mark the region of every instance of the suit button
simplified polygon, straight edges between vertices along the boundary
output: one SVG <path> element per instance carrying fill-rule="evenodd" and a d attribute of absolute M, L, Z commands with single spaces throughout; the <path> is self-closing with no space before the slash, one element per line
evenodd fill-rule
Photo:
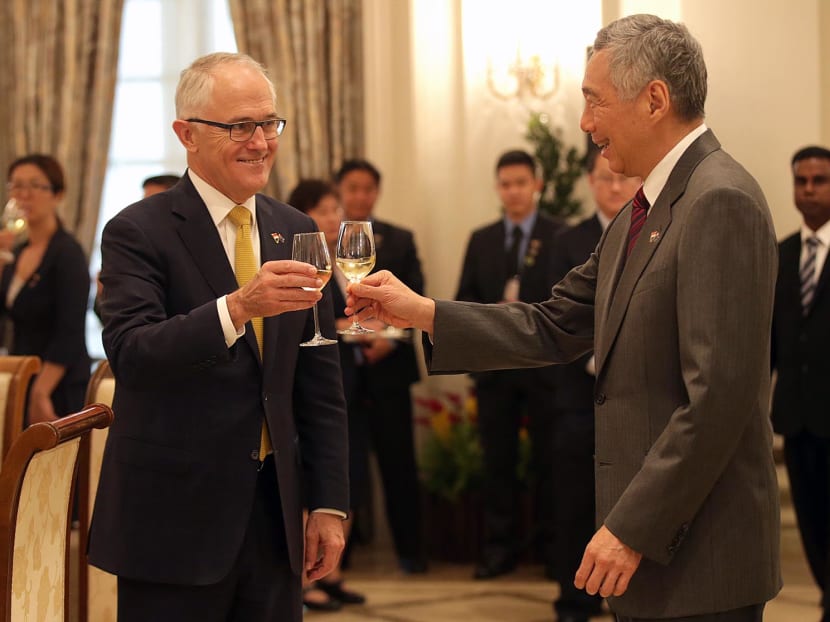
<path fill-rule="evenodd" d="M 595 403 L 598 405 L 602 405 L 606 400 L 606 395 L 602 393 L 601 393 L 597 395 L 595 399 Z"/>
<path fill-rule="evenodd" d="M 808 366 L 805 362 L 805 364 L 802 364 L 801 369 L 802 373 L 806 374 L 808 371 Z"/>
<path fill-rule="evenodd" d="M 250 454 L 250 458 L 255 461 L 259 461 L 259 451 L 255 449 L 256 450 L 252 450 Z"/>

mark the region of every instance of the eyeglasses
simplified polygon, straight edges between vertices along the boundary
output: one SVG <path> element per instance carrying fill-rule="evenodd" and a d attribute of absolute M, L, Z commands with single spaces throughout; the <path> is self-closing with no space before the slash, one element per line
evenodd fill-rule
<path fill-rule="evenodd" d="M 6 186 L 8 193 L 18 193 L 27 190 L 34 192 L 40 191 L 41 192 L 52 192 L 53 188 L 51 185 L 31 182 L 32 183 L 20 183 L 16 182 L 14 183 L 10 182 Z"/>
<path fill-rule="evenodd" d="M 244 121 L 230 124 L 196 118 L 190 118 L 186 121 L 200 123 L 228 130 L 230 139 L 235 142 L 246 142 L 250 140 L 258 127 L 262 128 L 263 133 L 265 140 L 272 140 L 278 137 L 283 131 L 286 124 L 286 120 L 281 118 L 273 118 L 258 122 L 252 121 Z"/>

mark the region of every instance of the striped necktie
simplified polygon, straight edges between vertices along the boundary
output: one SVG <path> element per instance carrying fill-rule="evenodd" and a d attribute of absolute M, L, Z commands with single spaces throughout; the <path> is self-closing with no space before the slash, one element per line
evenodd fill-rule
<path fill-rule="evenodd" d="M 814 297 L 816 286 L 815 274 L 817 251 L 820 242 L 816 236 L 811 236 L 804 241 L 807 246 L 807 253 L 799 272 L 800 280 L 800 294 L 803 316 L 808 315 Z"/>
<path fill-rule="evenodd" d="M 239 287 L 243 286 L 253 279 L 257 272 L 258 267 L 253 250 L 251 234 L 252 213 L 245 207 L 237 204 L 227 216 L 237 227 L 234 260 L 234 269 Z M 272 447 L 267 427 L 267 422 L 263 420 L 260 443 L 259 457 L 262 461 L 267 454 L 271 452 Z M 261 358 L 263 353 L 263 332 L 264 324 L 262 316 L 250 319 L 254 331 Z"/>
<path fill-rule="evenodd" d="M 626 257 L 630 256 L 634 246 L 645 222 L 647 217 L 647 213 L 650 206 L 641 186 L 636 193 L 632 203 L 631 222 L 628 237 Z"/>

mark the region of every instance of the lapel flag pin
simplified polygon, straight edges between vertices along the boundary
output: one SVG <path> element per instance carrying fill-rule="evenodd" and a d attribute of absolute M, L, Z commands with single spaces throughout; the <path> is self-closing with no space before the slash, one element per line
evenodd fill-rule
<path fill-rule="evenodd" d="M 650 233 L 649 242 L 649 243 L 653 243 L 659 240 L 660 236 L 660 232 L 655 230 Z"/>
<path fill-rule="evenodd" d="M 270 234 L 275 244 L 281 244 L 285 242 L 285 240 L 283 236 L 279 233 L 275 232 Z"/>

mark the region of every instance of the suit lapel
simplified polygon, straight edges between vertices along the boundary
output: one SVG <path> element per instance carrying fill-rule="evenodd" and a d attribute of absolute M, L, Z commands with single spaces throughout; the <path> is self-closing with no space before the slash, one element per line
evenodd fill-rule
<path fill-rule="evenodd" d="M 287 231 L 275 216 L 274 211 L 267 208 L 261 197 L 257 196 L 256 204 L 258 233 L 260 241 L 260 257 L 262 265 L 269 261 L 286 260 L 291 259 L 293 239 L 292 232 Z M 267 354 L 275 350 L 279 333 L 281 315 L 264 318 L 263 368 L 274 362 L 272 357 Z"/>
<path fill-rule="evenodd" d="M 174 200 L 172 209 L 182 220 L 178 228 L 179 235 L 184 245 L 193 258 L 196 265 L 217 297 L 222 296 L 235 291 L 238 287 L 235 275 L 227 257 L 216 227 L 204 203 L 186 174 L 180 185 L 182 197 Z"/>
<path fill-rule="evenodd" d="M 616 284 L 613 288 L 605 320 L 597 334 L 596 357 L 598 378 L 618 333 L 636 285 L 646 269 L 653 255 L 662 242 L 670 225 L 672 207 L 683 195 L 692 172 L 706 156 L 721 147 L 711 131 L 707 131 L 694 141 L 684 153 L 670 174 L 666 184 L 652 207 L 630 256 L 625 260 L 628 226 L 630 222 L 631 202 L 624 209 L 623 218 L 616 219 L 620 224 L 614 245 L 607 245 L 607 250 L 615 254 L 614 269 Z"/>
<path fill-rule="evenodd" d="M 821 272 L 817 281 L 812 304 L 808 315 L 812 314 L 813 310 L 819 297 L 826 288 L 827 284 L 830 279 L 830 269 L 827 268 L 830 263 L 826 257 Z M 800 287 L 800 276 L 797 278 L 799 289 Z M 799 258 L 796 265 L 799 265 L 800 261 L 800 252 L 799 254 Z M 799 290 L 799 299 L 800 297 L 800 289 Z"/>

